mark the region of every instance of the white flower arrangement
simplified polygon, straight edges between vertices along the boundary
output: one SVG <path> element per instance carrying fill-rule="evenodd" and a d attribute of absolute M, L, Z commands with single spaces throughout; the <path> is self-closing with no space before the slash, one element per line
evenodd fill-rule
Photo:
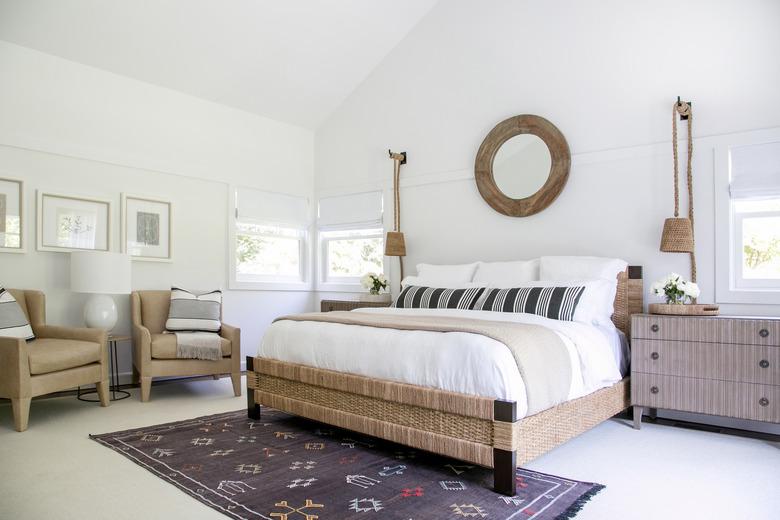
<path fill-rule="evenodd" d="M 374 273 L 366 273 L 361 279 L 360 283 L 364 288 L 369 290 L 369 293 L 373 295 L 379 295 L 381 291 L 387 289 L 389 282 L 385 275 L 381 273 L 380 274 Z"/>
<path fill-rule="evenodd" d="M 687 281 L 680 275 L 675 273 L 671 273 L 661 280 L 655 282 L 652 286 L 652 292 L 657 295 L 664 297 L 667 304 L 683 304 L 696 298 L 700 295 L 700 290 L 697 284 L 693 282 Z"/>

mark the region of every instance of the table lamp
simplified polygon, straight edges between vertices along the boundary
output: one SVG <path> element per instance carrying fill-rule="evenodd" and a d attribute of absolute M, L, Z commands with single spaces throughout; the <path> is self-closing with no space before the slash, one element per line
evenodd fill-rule
<path fill-rule="evenodd" d="M 71 288 L 72 292 L 88 293 L 92 294 L 84 307 L 84 319 L 87 327 L 102 329 L 110 332 L 116 324 L 118 315 L 116 304 L 110 295 L 117 294 L 129 294 L 131 290 L 131 259 L 129 255 L 117 253 L 90 251 L 73 251 L 71 255 Z"/>

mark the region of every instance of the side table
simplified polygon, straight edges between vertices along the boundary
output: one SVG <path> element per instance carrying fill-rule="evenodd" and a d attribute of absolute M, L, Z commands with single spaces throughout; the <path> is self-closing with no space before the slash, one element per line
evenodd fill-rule
<path fill-rule="evenodd" d="M 109 371 L 110 383 L 109 387 L 111 392 L 110 401 L 115 401 L 125 399 L 130 397 L 130 393 L 119 388 L 119 380 L 117 350 L 117 343 L 124 341 L 131 341 L 131 336 L 109 335 L 108 339 L 109 353 L 109 360 L 110 366 Z M 97 394 L 97 390 L 82 391 L 78 386 L 77 399 L 88 402 L 98 402 L 99 398 L 84 398 L 89 395 Z"/>

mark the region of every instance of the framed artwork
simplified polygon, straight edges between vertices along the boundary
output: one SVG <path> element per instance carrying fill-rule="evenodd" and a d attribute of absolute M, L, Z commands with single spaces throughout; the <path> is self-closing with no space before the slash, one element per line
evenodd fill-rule
<path fill-rule="evenodd" d="M 134 260 L 169 262 L 173 260 L 172 245 L 172 202 L 147 197 L 125 194 L 121 196 L 122 208 L 122 222 L 121 226 L 122 236 L 122 252 L 129 253 Z"/>
<path fill-rule="evenodd" d="M 47 193 L 37 191 L 37 250 L 42 251 L 61 251 L 86 250 L 109 251 L 111 238 L 110 230 L 111 202 L 106 200 L 67 195 Z"/>
<path fill-rule="evenodd" d="M 24 252 L 24 232 L 23 209 L 23 182 L 19 180 L 0 178 L 0 252 L 15 252 L 19 253 Z"/>

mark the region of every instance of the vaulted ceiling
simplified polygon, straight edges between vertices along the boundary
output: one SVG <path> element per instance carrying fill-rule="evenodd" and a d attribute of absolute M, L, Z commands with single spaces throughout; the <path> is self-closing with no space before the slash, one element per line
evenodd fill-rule
<path fill-rule="evenodd" d="M 437 0 L 294 0 L 0 0 L 0 39 L 101 69 L 281 121 L 313 129 L 325 120 L 434 5 Z"/>

